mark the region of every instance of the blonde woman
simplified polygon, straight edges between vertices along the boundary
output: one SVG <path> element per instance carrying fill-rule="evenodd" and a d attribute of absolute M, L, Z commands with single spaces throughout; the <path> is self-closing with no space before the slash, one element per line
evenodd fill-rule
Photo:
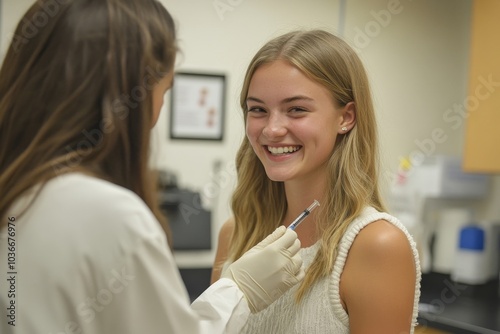
<path fill-rule="evenodd" d="M 238 184 L 232 199 L 233 216 L 221 229 L 212 279 L 217 279 L 227 264 L 234 261 L 280 224 L 287 225 L 316 199 L 321 203 L 296 230 L 302 245 L 301 253 L 306 271 L 305 279 L 300 285 L 293 288 L 267 309 L 250 317 L 241 333 L 312 333 L 393 334 L 412 333 L 416 322 L 420 276 L 418 256 L 413 239 L 397 219 L 386 213 L 378 189 L 376 121 L 367 77 L 359 57 L 343 40 L 327 32 L 315 30 L 291 32 L 271 40 L 258 51 L 248 67 L 240 98 L 247 132 L 237 155 Z"/>

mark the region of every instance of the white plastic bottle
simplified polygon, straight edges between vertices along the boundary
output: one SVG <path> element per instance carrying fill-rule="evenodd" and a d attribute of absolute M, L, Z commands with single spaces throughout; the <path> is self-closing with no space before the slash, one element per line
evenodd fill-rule
<path fill-rule="evenodd" d="M 451 274 L 451 279 L 457 282 L 474 285 L 483 284 L 487 282 L 488 276 L 487 264 L 485 250 L 485 232 L 480 226 L 471 226 L 469 225 L 462 228 L 460 232 L 457 251 L 455 255 L 454 264 Z"/>

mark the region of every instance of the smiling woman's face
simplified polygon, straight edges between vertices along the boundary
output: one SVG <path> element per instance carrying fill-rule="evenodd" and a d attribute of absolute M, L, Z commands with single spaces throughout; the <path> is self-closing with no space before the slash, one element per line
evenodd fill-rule
<path fill-rule="evenodd" d="M 319 177 L 324 177 L 328 160 L 332 154 L 342 118 L 342 108 L 337 107 L 332 96 L 325 87 L 310 79 L 301 71 L 284 60 L 278 60 L 271 63 L 260 66 L 255 72 L 250 82 L 247 98 L 247 104 L 248 112 L 246 122 L 246 134 L 256 154 L 264 165 L 267 174 L 270 179 L 276 181 L 288 181 L 306 177 L 308 179 Z"/>

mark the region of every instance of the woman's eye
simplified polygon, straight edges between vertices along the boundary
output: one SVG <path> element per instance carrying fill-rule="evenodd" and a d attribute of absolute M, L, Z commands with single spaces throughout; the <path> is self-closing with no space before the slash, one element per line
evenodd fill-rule
<path fill-rule="evenodd" d="M 295 113 L 305 112 L 308 111 L 304 108 L 300 107 L 293 107 L 289 109 L 289 111 Z"/>
<path fill-rule="evenodd" d="M 255 106 L 256 107 L 249 107 L 248 110 L 249 112 L 262 113 L 266 111 L 263 108 Z"/>

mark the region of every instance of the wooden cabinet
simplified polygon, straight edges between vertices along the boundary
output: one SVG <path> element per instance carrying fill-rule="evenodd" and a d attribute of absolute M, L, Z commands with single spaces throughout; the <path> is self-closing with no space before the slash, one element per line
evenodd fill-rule
<path fill-rule="evenodd" d="M 417 334 L 449 334 L 449 332 L 442 331 L 437 329 L 434 329 L 429 327 L 421 326 L 417 326 L 414 333 Z"/>
<path fill-rule="evenodd" d="M 462 114 L 458 109 L 455 116 L 460 118 L 460 113 L 466 120 L 466 128 L 464 148 L 464 170 L 471 172 L 479 172 L 500 173 L 500 35 L 500 0 L 474 0 L 472 11 L 469 81 L 468 95 L 463 104 Z M 459 119 L 455 119 L 458 127 Z"/>

